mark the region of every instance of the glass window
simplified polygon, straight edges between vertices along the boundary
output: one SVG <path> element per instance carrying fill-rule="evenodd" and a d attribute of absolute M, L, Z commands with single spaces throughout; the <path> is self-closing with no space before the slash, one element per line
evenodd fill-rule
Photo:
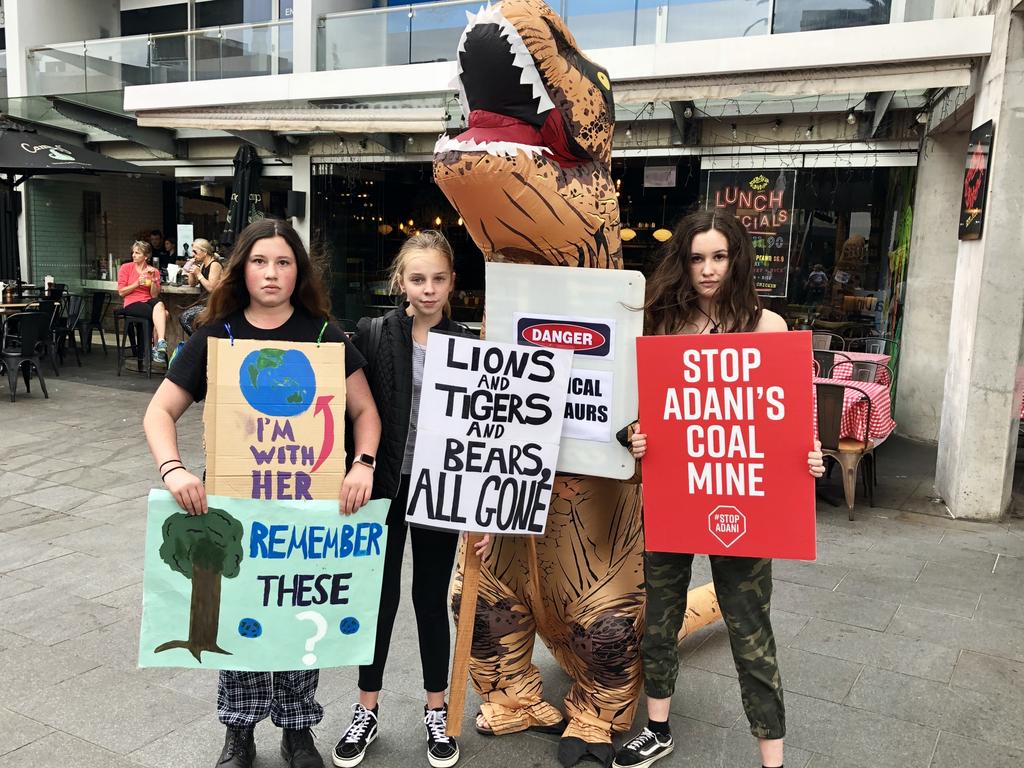
<path fill-rule="evenodd" d="M 889 23 L 890 17 L 891 0 L 776 0 L 774 14 L 773 33 L 780 33 L 820 30 L 872 25 Z"/>

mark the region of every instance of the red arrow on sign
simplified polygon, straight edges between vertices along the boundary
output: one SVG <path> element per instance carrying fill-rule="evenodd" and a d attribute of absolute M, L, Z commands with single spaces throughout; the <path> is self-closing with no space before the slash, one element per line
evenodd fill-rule
<path fill-rule="evenodd" d="M 315 472 L 325 461 L 330 454 L 333 448 L 334 438 L 334 423 L 332 411 L 329 404 L 334 395 L 326 395 L 317 398 L 314 412 L 314 416 L 324 413 L 324 436 L 321 448 L 316 461 L 310 472 Z"/>

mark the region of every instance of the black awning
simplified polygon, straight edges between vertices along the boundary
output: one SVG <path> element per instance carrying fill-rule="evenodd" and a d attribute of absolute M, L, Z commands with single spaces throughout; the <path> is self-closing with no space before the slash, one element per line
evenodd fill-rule
<path fill-rule="evenodd" d="M 46 174 L 75 173 L 83 174 L 106 173 L 133 174 L 155 174 L 155 171 L 127 162 L 115 159 L 71 143 L 55 141 L 39 134 L 33 129 L 22 126 L 7 120 L 0 119 L 0 173 L 8 174 L 8 183 L 15 187 L 30 176 Z"/>

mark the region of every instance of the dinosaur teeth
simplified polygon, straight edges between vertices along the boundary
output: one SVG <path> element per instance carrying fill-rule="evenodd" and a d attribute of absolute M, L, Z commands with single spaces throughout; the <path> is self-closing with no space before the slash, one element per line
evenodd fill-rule
<path fill-rule="evenodd" d="M 516 157 L 520 151 L 532 157 L 551 153 L 547 147 L 537 146 L 505 141 L 477 142 L 472 139 L 464 141 L 442 135 L 435 145 L 434 154 L 442 154 L 449 151 L 464 152 L 483 152 L 496 157 Z"/>
<path fill-rule="evenodd" d="M 457 74 L 450 87 L 459 91 L 459 98 L 465 115 L 470 112 L 462 76 L 464 71 L 460 54 L 465 53 L 468 34 L 475 26 L 485 24 L 494 24 L 498 26 L 500 36 L 506 40 L 513 56 L 513 65 L 521 70 L 520 83 L 530 86 L 533 99 L 537 100 L 537 114 L 542 114 L 556 108 L 547 91 L 532 55 L 514 25 L 502 15 L 500 3 L 494 4 L 488 2 L 486 6 L 481 6 L 475 15 L 467 10 L 467 24 L 460 38 L 456 57 L 457 63 Z"/>

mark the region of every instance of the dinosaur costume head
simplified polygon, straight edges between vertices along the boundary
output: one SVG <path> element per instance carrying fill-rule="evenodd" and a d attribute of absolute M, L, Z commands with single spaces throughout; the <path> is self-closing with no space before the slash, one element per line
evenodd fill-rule
<path fill-rule="evenodd" d="M 468 115 L 468 129 L 456 138 L 442 137 L 435 146 L 434 173 L 437 184 L 459 212 L 475 242 L 489 260 L 585 267 L 621 268 L 621 246 L 618 202 L 610 171 L 614 110 L 609 74 L 581 53 L 569 29 L 543 0 L 503 0 L 471 16 L 458 49 L 459 90 L 464 112 Z"/>

